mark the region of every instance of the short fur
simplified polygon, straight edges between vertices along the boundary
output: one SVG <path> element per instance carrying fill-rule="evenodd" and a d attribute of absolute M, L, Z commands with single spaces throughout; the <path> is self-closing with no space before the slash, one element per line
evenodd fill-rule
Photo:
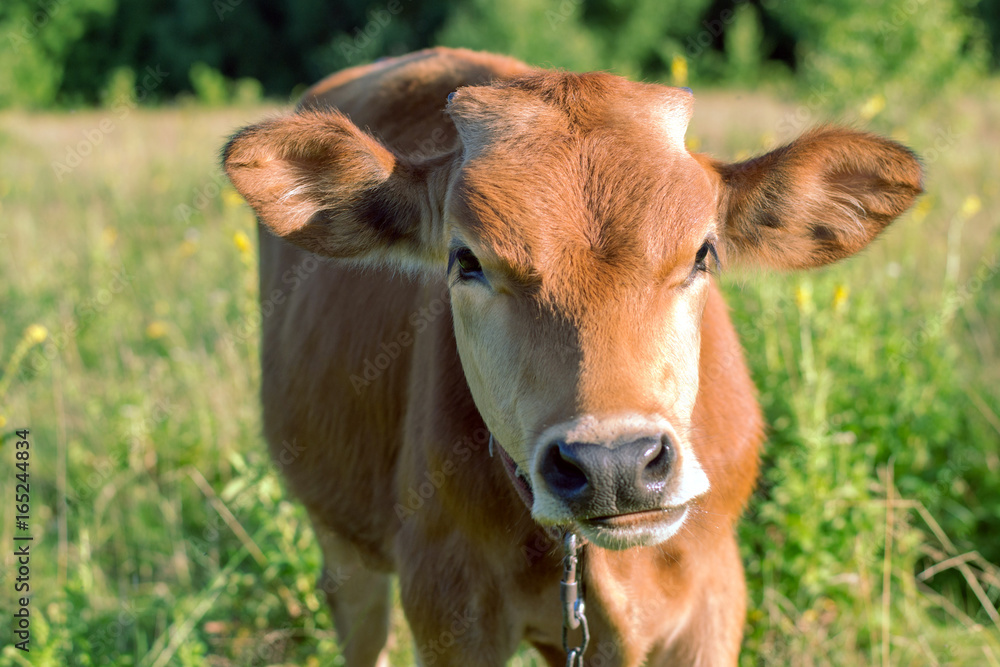
<path fill-rule="evenodd" d="M 391 573 L 400 576 L 403 607 L 425 665 L 501 665 L 527 640 L 553 665 L 561 665 L 560 551 L 544 524 L 585 525 L 549 492 L 536 464 L 548 441 L 576 432 L 609 447 L 651 424 L 676 448 L 675 498 L 687 517 L 669 533 L 646 515 L 615 517 L 635 539 L 585 546 L 586 608 L 593 636 L 588 658 L 601 655 L 605 665 L 736 665 L 747 596 L 733 527 L 755 481 L 764 427 L 742 352 L 715 280 L 694 262 L 703 243 L 714 243 L 721 259 L 788 269 L 822 265 L 859 251 L 911 204 L 921 189 L 919 164 L 906 148 L 885 139 L 845 129 L 823 128 L 756 159 L 733 165 L 686 152 L 682 138 L 693 104 L 689 91 L 630 82 L 612 75 L 536 71 L 507 57 L 436 48 L 339 72 L 307 92 L 296 113 L 246 128 L 224 148 L 225 171 L 260 217 L 261 300 L 267 305 L 262 344 L 264 424 L 275 460 L 312 517 L 326 560 L 323 583 L 350 666 L 384 663 Z M 486 454 L 489 431 L 533 483 L 535 504 L 525 508 L 499 458 Z M 467 246 L 482 263 L 482 281 L 446 275 L 449 248 Z M 703 468 L 708 485 L 690 481 Z"/>

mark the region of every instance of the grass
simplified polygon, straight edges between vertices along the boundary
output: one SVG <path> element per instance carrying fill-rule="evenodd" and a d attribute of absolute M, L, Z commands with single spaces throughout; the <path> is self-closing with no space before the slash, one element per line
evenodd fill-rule
<path fill-rule="evenodd" d="M 72 115 L 0 114 L 0 368 L 1 498 L 14 497 L 14 430 L 31 429 L 31 654 L 4 647 L 0 665 L 203 665 L 338 664 L 330 615 L 313 589 L 321 561 L 303 512 L 284 491 L 259 434 L 254 220 L 216 171 L 216 153 L 229 131 L 274 110 L 253 108 L 76 113 Z M 864 255 L 829 269 L 805 274 L 731 276 L 724 281 L 771 427 L 763 478 L 740 529 L 751 599 L 742 665 L 1000 665 L 1000 632 L 995 610 L 1000 592 L 1000 498 L 1000 205 L 995 175 L 1000 169 L 1000 98 L 992 88 L 977 99 L 956 100 L 946 109 L 914 109 L 891 104 L 867 124 L 907 141 L 927 160 L 927 196 Z M 822 117 L 822 112 L 754 95 L 710 91 L 700 95 L 690 141 L 724 157 L 768 148 Z M 0 570 L 0 609 L 15 609 L 13 551 L 5 547 Z M 394 664 L 411 664 L 412 646 L 397 605 Z M 9 503 L 0 523 L 0 544 L 11 545 L 16 532 Z M 524 650 L 512 664 L 537 664 L 533 653 Z"/>

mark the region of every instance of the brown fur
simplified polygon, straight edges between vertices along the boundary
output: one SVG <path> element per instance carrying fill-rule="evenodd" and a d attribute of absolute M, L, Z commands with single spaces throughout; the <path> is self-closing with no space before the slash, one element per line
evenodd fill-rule
<path fill-rule="evenodd" d="M 541 487 L 535 465 L 546 438 L 579 432 L 612 448 L 640 417 L 666 430 L 679 455 L 675 482 L 683 490 L 699 464 L 711 485 L 682 500 L 689 513 L 679 531 L 663 541 L 644 531 L 661 520 L 625 516 L 639 527 L 632 542 L 586 546 L 586 603 L 593 636 L 589 657 L 602 656 L 606 665 L 735 665 L 745 616 L 745 588 L 733 527 L 755 481 L 763 424 L 738 341 L 713 278 L 692 266 L 702 242 L 713 238 L 723 259 L 795 269 L 827 263 L 858 251 L 909 206 L 920 191 L 920 167 L 907 149 L 884 139 L 844 129 L 823 128 L 760 158 L 731 166 L 685 150 L 682 137 L 693 106 L 689 92 L 597 74 L 536 71 L 506 57 L 437 48 L 340 72 L 308 91 L 297 113 L 242 130 L 224 149 L 225 169 L 271 233 L 261 233 L 261 298 L 270 311 L 263 324 L 263 400 L 266 436 L 291 488 L 310 511 L 326 558 L 325 586 L 350 665 L 374 664 L 385 642 L 390 572 L 399 574 L 403 605 L 423 661 L 429 665 L 501 665 L 525 639 L 553 664 L 563 664 L 559 602 L 560 550 L 540 524 L 561 524 L 559 504 Z M 516 493 L 499 457 L 487 456 L 487 426 L 510 457 L 531 476 L 536 501 L 530 513 Z M 444 275 L 450 244 L 466 245 L 482 264 L 484 283 Z"/>

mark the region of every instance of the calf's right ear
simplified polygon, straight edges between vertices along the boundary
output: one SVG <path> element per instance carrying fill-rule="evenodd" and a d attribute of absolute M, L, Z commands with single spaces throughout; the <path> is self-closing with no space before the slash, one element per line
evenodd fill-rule
<path fill-rule="evenodd" d="M 400 268 L 414 268 L 425 264 L 446 262 L 446 246 L 433 237 L 433 214 L 428 203 L 428 165 L 412 163 L 398 156 L 339 113 L 311 111 L 273 119 L 245 128 L 232 137 L 223 150 L 223 167 L 234 186 L 253 208 L 262 222 L 275 234 L 304 249 L 326 256 L 354 260 L 364 263 L 391 263 Z"/>

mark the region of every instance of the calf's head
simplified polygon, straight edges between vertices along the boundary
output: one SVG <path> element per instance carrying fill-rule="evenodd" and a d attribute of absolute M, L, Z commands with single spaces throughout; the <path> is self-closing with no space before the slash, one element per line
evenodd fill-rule
<path fill-rule="evenodd" d="M 715 482 L 699 463 L 699 447 L 726 447 L 725 443 L 700 443 L 692 415 L 698 398 L 702 316 L 714 272 L 732 261 L 789 270 L 826 264 L 859 251 L 911 204 L 921 190 L 919 163 L 905 147 L 875 136 L 843 129 L 821 128 L 761 157 L 732 165 L 687 152 L 683 140 L 694 102 L 688 90 L 631 82 L 609 75 L 541 72 L 486 86 L 461 88 L 450 97 L 446 109 L 459 134 L 455 149 L 433 158 L 410 159 L 394 152 L 336 112 L 309 112 L 269 121 L 238 132 L 225 149 L 224 162 L 231 181 L 273 232 L 308 250 L 362 264 L 382 264 L 448 278 L 457 347 L 471 392 L 537 522 L 570 525 L 596 544 L 610 549 L 661 543 L 680 529 L 688 510 Z"/>

